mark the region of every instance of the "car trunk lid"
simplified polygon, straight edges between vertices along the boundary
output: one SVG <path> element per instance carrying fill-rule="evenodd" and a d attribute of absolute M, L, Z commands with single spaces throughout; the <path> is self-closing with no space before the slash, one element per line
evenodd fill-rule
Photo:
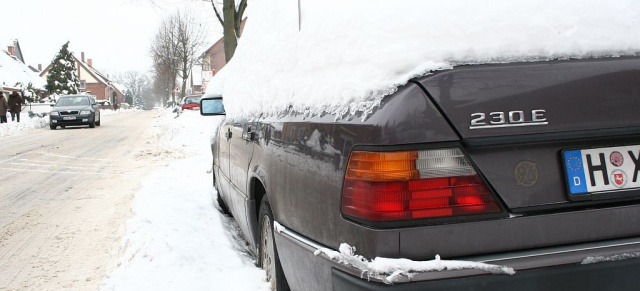
<path fill-rule="evenodd" d="M 417 80 L 426 90 L 457 132 L 460 137 L 471 160 L 510 209 L 514 211 L 550 210 L 566 207 L 575 207 L 577 203 L 602 203 L 640 197 L 639 190 L 625 191 L 624 195 L 617 193 L 584 193 L 578 196 L 569 194 L 565 163 L 563 151 L 640 144 L 640 119 L 636 113 L 640 105 L 640 58 L 610 58 L 608 59 L 560 61 L 478 66 L 465 66 L 442 72 Z M 597 172 L 595 176 L 608 176 L 616 165 L 610 165 L 607 172 Z M 602 162 L 595 155 L 593 164 L 597 165 Z M 611 164 L 608 155 L 602 163 Z"/>

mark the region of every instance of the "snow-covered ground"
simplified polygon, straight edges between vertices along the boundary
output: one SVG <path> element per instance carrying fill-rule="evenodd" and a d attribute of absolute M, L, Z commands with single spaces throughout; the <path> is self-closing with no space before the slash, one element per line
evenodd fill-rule
<path fill-rule="evenodd" d="M 7 117 L 8 123 L 4 123 L 0 124 L 0 137 L 12 135 L 24 132 L 35 129 L 42 128 L 49 125 L 49 118 L 47 117 L 43 118 L 39 117 L 30 118 L 27 113 L 22 112 L 20 117 L 21 121 L 17 122 L 11 121 L 11 117 L 9 113 L 7 113 Z"/>
<path fill-rule="evenodd" d="M 171 111 L 166 111 L 156 125 L 167 150 L 181 153 L 183 158 L 170 162 L 168 166 L 153 173 L 143 179 L 141 187 L 134 200 L 132 208 L 134 215 L 128 222 L 125 236 L 122 241 L 124 253 L 115 270 L 103 280 L 101 290 L 270 290 L 264 279 L 264 272 L 254 265 L 254 258 L 249 255 L 239 229 L 233 219 L 221 213 L 215 201 L 216 193 L 211 184 L 211 155 L 209 143 L 212 132 L 222 118 L 200 116 L 198 112 L 186 111 L 177 118 Z"/>

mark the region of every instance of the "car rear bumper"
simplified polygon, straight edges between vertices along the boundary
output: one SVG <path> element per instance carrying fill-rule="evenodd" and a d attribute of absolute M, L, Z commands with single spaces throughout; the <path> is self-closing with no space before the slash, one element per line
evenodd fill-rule
<path fill-rule="evenodd" d="M 469 269 L 445 271 L 415 272 L 408 276 L 397 277 L 392 284 L 385 283 L 385 275 L 370 274 L 367 270 L 331 259 L 324 253 L 317 254 L 317 250 L 324 247 L 282 226 L 275 234 L 279 255 L 288 281 L 293 290 L 582 290 L 636 290 L 640 284 L 640 276 L 634 275 L 640 273 L 640 237 L 579 244 L 478 257 L 460 258 L 455 259 L 511 267 L 517 272 L 513 275 L 496 275 L 477 269 Z M 596 263 L 587 263 L 590 258 L 595 258 Z"/>
<path fill-rule="evenodd" d="M 351 275 L 336 269 L 332 269 L 332 276 L 333 290 L 393 290 L 402 291 L 425 290 L 437 291 L 444 290 L 517 290 L 521 291 L 532 290 L 626 290 L 638 290 L 640 283 L 640 258 L 631 259 L 609 262 L 605 262 L 586 265 L 574 264 L 520 271 L 516 275 L 510 276 L 483 275 L 449 279 L 425 281 L 397 284 L 390 286 L 367 281 Z"/>

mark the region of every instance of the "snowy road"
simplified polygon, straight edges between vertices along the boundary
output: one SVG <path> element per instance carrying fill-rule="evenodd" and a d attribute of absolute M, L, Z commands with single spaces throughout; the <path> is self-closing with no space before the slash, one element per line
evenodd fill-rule
<path fill-rule="evenodd" d="M 153 143 L 159 138 L 153 125 L 161 113 L 148 110 L 103 117 L 102 126 L 91 129 L 86 127 L 60 130 L 40 129 L 0 138 L 0 227 L 0 290 L 58 290 L 62 289 L 95 290 L 111 264 L 119 257 L 119 240 L 124 233 L 124 224 L 131 215 L 130 204 L 140 184 L 140 178 L 155 168 L 163 165 L 166 154 L 156 149 Z"/>
<path fill-rule="evenodd" d="M 245 291 L 268 290 L 263 271 L 257 268 L 233 219 L 221 213 L 214 202 L 216 192 L 211 186 L 211 156 L 209 144 L 211 134 L 221 119 L 201 116 L 196 112 L 185 112 L 178 118 L 169 110 L 159 111 L 135 111 L 103 116 L 103 125 L 92 130 L 86 127 L 60 130 L 16 128 L 0 139 L 0 290 L 240 290 Z"/>

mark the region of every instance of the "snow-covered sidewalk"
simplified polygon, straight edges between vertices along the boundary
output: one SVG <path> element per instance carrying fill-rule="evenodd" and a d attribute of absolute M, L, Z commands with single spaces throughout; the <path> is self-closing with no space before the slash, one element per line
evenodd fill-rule
<path fill-rule="evenodd" d="M 220 121 L 220 117 L 202 117 L 196 112 L 187 111 L 177 118 L 167 110 L 157 125 L 168 150 L 181 152 L 185 158 L 170 162 L 168 166 L 153 173 L 143 179 L 141 187 L 134 200 L 132 208 L 134 215 L 128 222 L 125 236 L 122 241 L 124 252 L 116 269 L 103 279 L 101 290 L 270 290 L 264 279 L 264 271 L 254 266 L 254 259 L 247 252 L 246 243 L 241 237 L 240 231 L 233 219 L 222 214 L 215 202 L 216 193 L 211 184 L 211 154 L 209 144 L 211 134 Z"/>

